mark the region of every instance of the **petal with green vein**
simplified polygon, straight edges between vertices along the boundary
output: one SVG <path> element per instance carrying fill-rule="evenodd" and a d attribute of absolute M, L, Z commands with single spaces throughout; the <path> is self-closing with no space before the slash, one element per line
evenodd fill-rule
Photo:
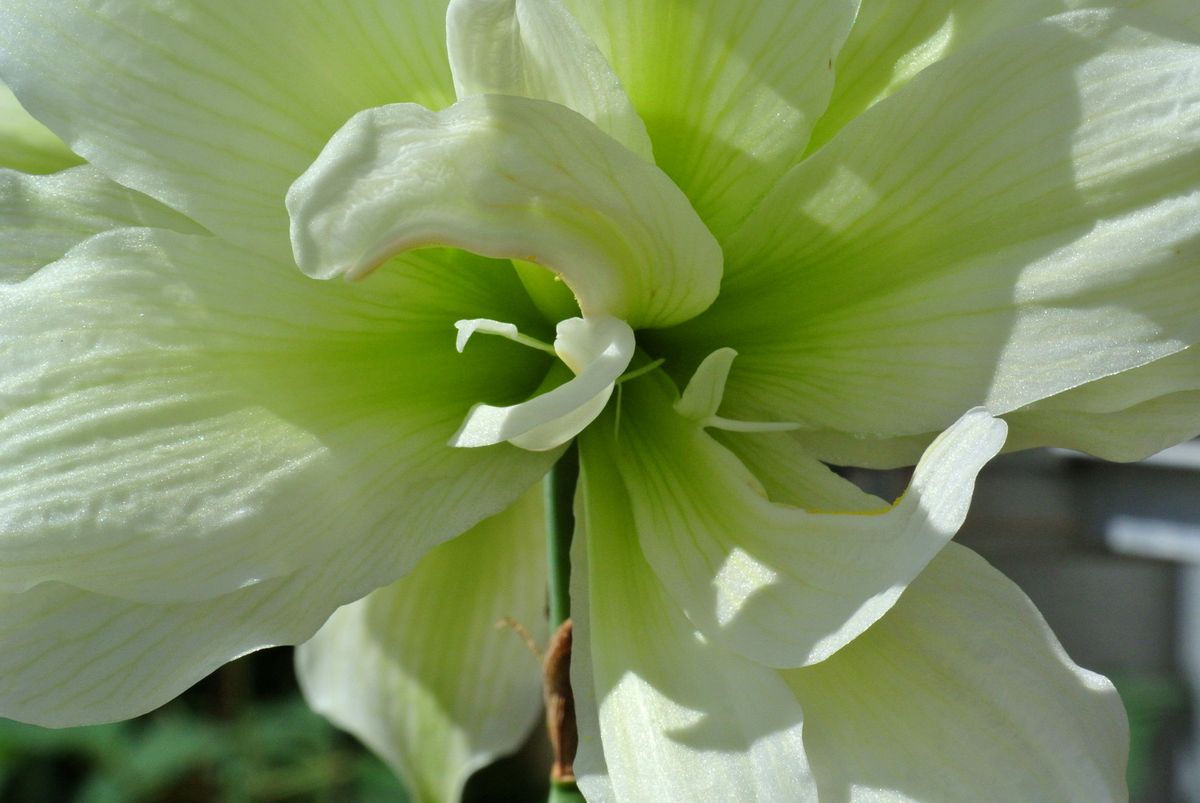
<path fill-rule="evenodd" d="M 631 504 L 641 549 L 663 585 L 704 635 L 768 666 L 794 667 L 822 660 L 858 635 L 890 608 L 902 591 L 955 533 L 966 515 L 976 472 L 1003 444 L 1005 425 L 979 409 L 969 412 L 930 446 L 918 466 L 908 490 L 893 506 L 861 512 L 866 500 L 852 499 L 854 513 L 814 512 L 769 501 L 758 479 L 696 424 L 672 412 L 668 382 L 660 376 L 626 384 L 621 428 L 613 447 Z"/>
<path fill-rule="evenodd" d="M 213 238 L 132 228 L 94 237 L 21 283 L 0 287 L 0 443 L 0 550 L 0 589 L 15 593 L 51 581 L 141 602 L 167 603 L 206 599 L 336 558 L 344 565 L 345 602 L 402 575 L 429 549 L 506 506 L 549 467 L 554 454 L 538 455 L 506 445 L 476 450 L 453 449 L 445 444 L 471 405 L 482 398 L 502 402 L 524 398 L 545 373 L 547 357 L 494 337 L 459 356 L 454 349 L 454 320 L 499 314 L 521 323 L 538 318 L 509 267 L 459 253 L 432 251 L 392 267 L 362 285 L 312 281 L 289 266 L 267 264 Z"/>
<path fill-rule="evenodd" d="M 307 274 L 322 278 L 365 275 L 395 254 L 432 245 L 448 245 L 488 256 L 536 262 L 556 272 L 573 291 L 585 317 L 615 316 L 635 328 L 671 325 L 698 314 L 716 298 L 722 265 L 721 250 L 682 194 L 660 170 L 637 157 L 579 114 L 553 102 L 489 94 L 468 98 L 437 114 L 414 104 L 396 104 L 356 114 L 333 138 L 312 167 L 292 187 L 287 196 L 296 261 Z"/>
<path fill-rule="evenodd" d="M 1200 241 L 1200 47 L 1137 29 L 1118 13 L 1078 12 L 999 36 L 924 71 L 896 94 L 871 108 L 781 182 L 728 247 L 720 305 L 672 334 L 669 346 L 697 360 L 719 346 L 740 351 L 724 395 L 729 416 L 752 420 L 792 420 L 862 436 L 920 434 L 945 428 L 965 407 L 984 403 L 995 415 L 1179 351 L 1200 338 L 1200 284 L 1193 279 Z"/>
<path fill-rule="evenodd" d="M 604 435 L 591 428 L 581 438 L 581 525 L 572 557 L 575 639 L 572 660 L 572 682 L 585 678 L 593 684 L 579 718 L 581 788 L 591 801 L 610 790 L 619 801 L 728 800 L 789 801 L 816 797 L 802 747 L 802 712 L 778 674 L 701 637 L 669 596 L 638 549 L 633 514 Z"/>
<path fill-rule="evenodd" d="M 117 227 L 162 228 L 191 233 L 203 233 L 202 229 L 192 221 L 144 195 L 116 184 L 90 166 L 78 166 L 44 177 L 0 169 L 0 229 L 3 233 L 4 247 L 0 251 L 0 284 L 20 281 L 45 265 L 58 259 L 88 237 Z"/>
<path fill-rule="evenodd" d="M 813 124 L 826 106 L 833 86 L 833 63 L 859 5 L 852 0 L 812 2 L 698 0 L 694 2 L 645 2 L 641 0 L 566 0 L 568 6 L 608 58 L 649 131 L 657 162 L 687 194 L 704 220 L 721 241 L 781 173 L 797 161 L 806 146 Z"/>
<path fill-rule="evenodd" d="M 183 212 L 218 235 L 283 260 L 291 260 L 283 198 L 290 183 L 311 163 L 330 135 L 356 111 L 390 102 L 412 101 L 438 107 L 454 100 L 445 53 L 445 0 L 378 3 L 373 0 L 319 0 L 315 2 L 210 0 L 158 0 L 142 3 L 82 3 L 51 0 L 13 0 L 0 11 L 0 75 L 25 106 L 78 153 L 109 176 Z"/>
<path fill-rule="evenodd" d="M 803 669 L 782 671 L 805 711 L 805 746 L 823 800 L 865 801 L 1121 801 L 1127 799 L 1124 775 L 1129 732 L 1123 705 L 1109 681 L 1072 663 L 1030 601 L 1014 584 L 969 550 L 950 543 L 880 622 L 825 662 Z"/>
<path fill-rule="evenodd" d="M 304 695 L 312 708 L 361 739 L 406 781 L 415 801 L 457 802 L 468 774 L 500 755 L 516 750 L 534 724 L 540 710 L 542 687 L 540 663 L 503 619 L 525 626 L 536 643 L 546 642 L 544 607 L 546 579 L 543 502 L 540 483 L 507 509 L 426 555 L 410 575 L 338 610 L 314 637 L 297 650 L 297 672 Z"/>
<path fill-rule="evenodd" d="M 606 59 L 559 0 L 452 0 L 447 13 L 447 41 L 449 59 L 459 99 L 480 94 L 513 95 L 558 102 L 588 118 L 606 133 L 648 161 L 654 161 L 647 132 Z"/>

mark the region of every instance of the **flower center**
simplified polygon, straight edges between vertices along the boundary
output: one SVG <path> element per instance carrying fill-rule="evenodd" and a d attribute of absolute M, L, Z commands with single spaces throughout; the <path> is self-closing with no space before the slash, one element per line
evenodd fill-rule
<path fill-rule="evenodd" d="M 496 335 L 556 355 L 575 376 L 565 383 L 521 403 L 505 407 L 476 403 L 449 444 L 459 447 L 478 447 L 507 442 L 532 451 L 546 451 L 567 443 L 600 415 L 633 357 L 636 345 L 633 329 L 626 323 L 614 316 L 568 318 L 559 322 L 556 328 L 556 338 L 552 346 L 520 333 L 515 325 L 488 319 L 457 320 L 457 349 L 461 353 L 474 333 Z"/>
<path fill-rule="evenodd" d="M 480 447 L 506 442 L 531 451 L 547 451 L 567 443 L 600 415 L 618 384 L 656 369 L 664 360 L 658 359 L 626 374 L 637 345 L 632 328 L 620 319 L 606 316 L 597 318 L 575 317 L 560 321 L 553 346 L 521 333 L 514 324 L 487 319 L 466 319 L 457 321 L 456 349 L 461 353 L 474 333 L 496 335 L 558 357 L 575 377 L 524 402 L 504 408 L 476 403 L 449 444 L 458 447 Z M 794 430 L 801 426 L 791 422 L 756 422 L 728 419 L 717 414 L 736 351 L 725 347 L 712 353 L 702 362 L 674 406 L 677 413 L 695 421 L 699 426 L 742 432 L 768 432 Z"/>

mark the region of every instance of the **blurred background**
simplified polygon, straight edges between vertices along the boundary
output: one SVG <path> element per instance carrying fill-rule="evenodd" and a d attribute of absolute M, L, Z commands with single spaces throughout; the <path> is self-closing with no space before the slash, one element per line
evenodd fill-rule
<path fill-rule="evenodd" d="M 293 671 L 291 648 L 276 648 L 249 655 L 225 666 L 169 704 L 136 720 L 99 726 L 51 730 L 0 719 L 0 802 L 13 803 L 259 803 L 408 802 L 408 795 L 391 770 L 357 742 L 308 709 L 300 697 Z M 466 800 L 513 803 L 545 800 L 549 750 L 540 732 L 531 737 L 523 751 L 476 774 L 468 785 Z"/>
<path fill-rule="evenodd" d="M 1113 678 L 1125 701 L 1133 733 L 1129 779 L 1134 803 L 1200 803 L 1200 731 L 1190 714 L 1200 687 L 1200 441 L 1176 446 L 1140 464 L 1112 464 L 1057 449 L 1006 455 L 993 462 L 980 477 L 970 516 L 957 540 L 974 548 L 1025 589 L 1078 663 Z M 0 720 L 0 803 L 77 803 L 406 801 L 405 791 L 389 770 L 356 742 L 308 710 L 298 696 L 290 648 L 263 651 L 230 664 L 161 710 L 129 723 L 54 731 Z M 544 801 L 548 753 L 541 733 L 534 734 L 520 754 L 482 771 L 471 780 L 466 797 L 474 803 Z M 880 496 L 895 498 L 907 484 L 907 472 L 855 472 L 850 477 Z"/>

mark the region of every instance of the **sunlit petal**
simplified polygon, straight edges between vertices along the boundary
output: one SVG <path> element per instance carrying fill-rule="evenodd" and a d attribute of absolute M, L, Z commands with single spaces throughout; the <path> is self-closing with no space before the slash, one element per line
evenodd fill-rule
<path fill-rule="evenodd" d="M 521 312 L 521 291 L 515 278 L 482 260 L 430 252 L 363 285 L 316 283 L 291 268 L 270 269 L 212 238 L 149 230 L 124 230 L 94 238 L 21 283 L 0 287 L 0 438 L 6 446 L 0 453 L 0 589 L 15 593 L 52 580 L 115 597 L 162 603 L 210 598 L 330 561 L 341 567 L 343 602 L 402 575 L 428 549 L 504 507 L 547 469 L 551 458 L 504 445 L 484 450 L 451 450 L 444 445 L 471 404 L 482 395 L 513 399 L 527 396 L 545 368 L 538 353 L 491 337 L 460 356 L 453 348 L 453 321 L 474 314 Z"/>
<path fill-rule="evenodd" d="M 718 346 L 739 350 L 724 398 L 731 418 L 793 420 L 858 436 L 923 434 L 945 428 L 963 408 L 982 403 L 998 414 L 1179 351 L 1200 338 L 1200 282 L 1194 281 L 1200 226 L 1200 47 L 1133 28 L 1119 13 L 1080 12 L 1004 34 L 923 71 L 898 93 L 871 108 L 784 180 L 727 249 L 728 264 L 720 304 L 676 333 L 668 347 L 684 348 L 697 360 Z"/>
<path fill-rule="evenodd" d="M 790 691 L 777 674 L 700 637 L 669 596 L 638 549 L 633 513 L 602 439 L 588 432 L 582 443 L 581 527 L 573 553 L 575 644 L 571 678 L 586 677 L 593 686 L 595 712 L 588 700 L 579 718 L 581 789 L 602 798 L 610 784 L 616 801 L 725 800 L 793 801 L 815 796 L 802 745 L 802 713 Z"/>
<path fill-rule="evenodd" d="M 892 506 L 854 515 L 843 512 L 812 512 L 768 501 L 758 480 L 731 454 L 689 420 L 671 414 L 663 383 L 649 378 L 630 383 L 624 394 L 624 413 L 614 449 L 631 503 L 641 547 L 658 578 L 705 636 L 728 645 L 759 662 L 774 666 L 797 666 L 823 659 L 857 636 L 888 609 L 912 579 L 957 531 L 965 516 L 977 471 L 1001 448 L 1005 425 L 978 409 L 967 414 L 932 444 L 917 468 L 907 493 Z"/>
<path fill-rule="evenodd" d="M 539 484 L 504 512 L 482 522 L 463 535 L 435 549 L 405 578 L 337 611 L 315 636 L 297 650 L 297 671 L 306 700 L 317 711 L 363 740 L 405 780 L 418 800 L 457 802 L 468 774 L 498 756 L 516 750 L 534 724 L 541 705 L 541 664 L 503 619 L 518 623 L 538 643 L 545 643 L 544 591 L 546 579 L 542 493 Z"/>

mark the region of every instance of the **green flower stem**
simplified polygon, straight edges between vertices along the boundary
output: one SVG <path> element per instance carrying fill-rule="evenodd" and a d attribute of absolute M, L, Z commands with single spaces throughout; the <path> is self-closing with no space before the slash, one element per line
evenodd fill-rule
<path fill-rule="evenodd" d="M 586 800 L 574 782 L 551 781 L 548 799 L 548 803 L 582 803 Z"/>
<path fill-rule="evenodd" d="M 570 617 L 570 550 L 574 526 L 573 501 L 579 472 L 577 447 L 572 444 L 548 474 L 545 489 L 547 532 L 549 625 L 551 633 Z"/>

